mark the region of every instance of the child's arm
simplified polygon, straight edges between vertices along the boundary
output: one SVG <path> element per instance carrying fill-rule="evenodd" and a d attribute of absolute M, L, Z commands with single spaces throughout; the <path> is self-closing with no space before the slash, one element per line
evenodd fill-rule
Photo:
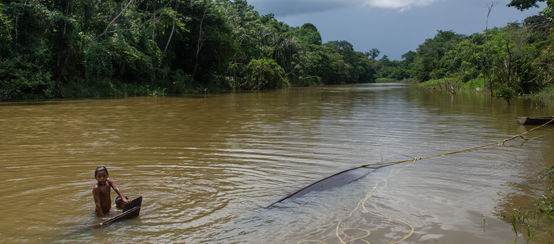
<path fill-rule="evenodd" d="M 93 193 L 95 204 L 96 205 L 95 210 L 96 214 L 103 218 L 105 217 L 101 205 L 99 193 L 99 190 L 97 186 L 94 186 L 93 189 Z"/>
<path fill-rule="evenodd" d="M 121 197 L 122 201 L 124 204 L 129 202 L 130 201 L 126 200 L 124 196 L 119 189 L 111 179 L 109 179 L 107 180 L 114 191 L 116 191 L 117 194 Z"/>

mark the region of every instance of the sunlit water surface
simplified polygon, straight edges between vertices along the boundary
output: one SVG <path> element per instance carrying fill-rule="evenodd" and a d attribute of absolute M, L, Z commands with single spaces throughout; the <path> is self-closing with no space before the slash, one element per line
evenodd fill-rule
<path fill-rule="evenodd" d="M 515 238 L 511 225 L 502 219 L 518 201 L 513 195 L 538 195 L 542 188 L 527 181 L 533 174 L 554 164 L 554 126 L 545 127 L 534 135 L 547 135 L 525 143 L 520 139 L 509 142 L 504 147 L 494 146 L 481 150 L 382 168 L 355 182 L 286 201 L 268 209 L 267 205 L 321 178 L 364 163 L 398 160 L 448 152 L 504 139 L 532 128 L 518 125 L 514 117 L 530 115 L 554 115 L 554 107 L 525 100 L 514 100 L 511 105 L 477 94 L 447 95 L 399 84 L 370 84 L 364 85 L 288 89 L 262 93 L 228 94 L 193 97 L 178 97 L 51 101 L 27 103 L 0 103 L 0 203 L 0 242 L 10 243 L 91 242 L 118 243 L 162 242 L 214 243 L 306 243 L 318 241 L 333 243 L 361 238 L 372 243 L 390 243 L 409 235 L 405 243 L 513 243 Z M 93 172 L 97 165 L 105 165 L 123 193 L 131 197 L 142 195 L 144 199 L 140 218 L 89 231 L 86 226 L 99 222 L 92 213 L 94 206 L 91 191 L 94 184 Z"/>

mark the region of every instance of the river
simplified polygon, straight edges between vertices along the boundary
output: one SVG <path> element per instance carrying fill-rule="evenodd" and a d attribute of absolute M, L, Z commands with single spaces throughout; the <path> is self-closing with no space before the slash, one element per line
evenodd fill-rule
<path fill-rule="evenodd" d="M 408 237 L 403 243 L 513 243 L 516 237 L 511 225 L 501 217 L 511 214 L 512 207 L 526 204 L 528 197 L 540 195 L 543 187 L 529 179 L 537 172 L 554 164 L 554 126 L 546 126 L 532 135 L 546 135 L 525 143 L 520 139 L 479 150 L 381 168 L 357 181 L 283 202 L 272 208 L 264 207 L 319 179 L 361 164 L 406 159 L 448 152 L 502 140 L 532 128 L 521 126 L 515 121 L 515 116 L 554 115 L 554 107 L 525 99 L 515 99 L 510 106 L 503 101 L 478 94 L 448 95 L 402 84 L 364 84 L 359 85 L 295 88 L 267 92 L 178 97 L 144 97 L 0 103 L 0 217 L 0 243 L 76 243 L 80 242 L 123 243 L 315 243 L 338 243 L 358 238 L 374 243 L 388 243 Z M 116 184 L 129 197 L 144 196 L 140 217 L 89 231 L 86 226 L 97 223 L 91 191 L 95 183 L 94 170 L 99 165 L 105 165 Z M 521 235 L 515 242 L 525 243 Z"/>

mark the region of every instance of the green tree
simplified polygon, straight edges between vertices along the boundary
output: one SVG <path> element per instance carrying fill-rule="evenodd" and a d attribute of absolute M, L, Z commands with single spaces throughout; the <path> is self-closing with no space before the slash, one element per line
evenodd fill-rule
<path fill-rule="evenodd" d="M 313 24 L 309 23 L 304 23 L 300 28 L 297 35 L 299 36 L 299 40 L 304 44 L 311 45 L 321 45 L 322 41 L 321 36 L 317 28 Z"/>
<path fill-rule="evenodd" d="M 373 60 L 375 60 L 380 54 L 380 50 L 379 50 L 376 48 L 372 48 L 372 49 L 365 53 L 365 55 Z"/>
<path fill-rule="evenodd" d="M 448 51 L 453 49 L 457 44 L 459 42 L 465 38 L 463 35 L 455 33 L 451 31 L 438 31 L 437 35 L 431 39 L 426 39 L 424 43 L 417 48 L 416 56 L 411 67 L 410 72 L 413 77 L 420 81 L 424 81 L 433 78 L 439 78 L 448 75 L 448 71 L 445 66 L 447 60 L 443 58 Z"/>
<path fill-rule="evenodd" d="M 507 5 L 507 6 L 516 8 L 519 10 L 524 10 L 533 7 L 539 7 L 538 2 L 544 2 L 547 0 L 511 0 Z"/>
<path fill-rule="evenodd" d="M 278 65 L 276 61 L 268 58 L 263 58 L 261 59 L 252 59 L 247 68 L 248 73 L 244 87 L 253 90 L 259 90 L 281 88 L 290 86 L 288 82 L 285 75 L 284 69 Z"/>
<path fill-rule="evenodd" d="M 17 0 L 12 1 L 2 0 L 0 6 L 0 99 L 59 97 L 144 95 L 212 90 L 243 89 L 271 89 L 284 86 L 290 82 L 297 85 L 312 85 L 334 83 L 371 82 L 375 73 L 373 65 L 366 55 L 354 50 L 349 42 L 334 42 L 322 44 L 321 35 L 314 24 L 307 23 L 299 27 L 291 27 L 277 20 L 272 14 L 260 15 L 244 0 L 160 0 L 146 1 L 124 0 L 88 1 L 80 0 L 32 1 Z M 280 78 L 260 79 L 264 77 L 284 77 L 285 83 Z"/>

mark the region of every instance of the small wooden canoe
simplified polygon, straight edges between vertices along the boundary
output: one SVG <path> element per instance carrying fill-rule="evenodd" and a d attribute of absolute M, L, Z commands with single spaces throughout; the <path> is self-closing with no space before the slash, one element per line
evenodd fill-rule
<path fill-rule="evenodd" d="M 539 117 L 517 117 L 518 122 L 523 125 L 539 125 L 544 124 L 554 119 L 554 116 L 543 116 Z M 554 125 L 554 122 L 551 122 L 550 125 Z"/>
<path fill-rule="evenodd" d="M 121 220 L 135 218 L 139 216 L 142 202 L 142 196 L 139 197 L 124 205 L 124 207 L 123 212 L 100 223 L 90 226 L 90 228 L 97 228 L 106 226 L 119 221 Z"/>

